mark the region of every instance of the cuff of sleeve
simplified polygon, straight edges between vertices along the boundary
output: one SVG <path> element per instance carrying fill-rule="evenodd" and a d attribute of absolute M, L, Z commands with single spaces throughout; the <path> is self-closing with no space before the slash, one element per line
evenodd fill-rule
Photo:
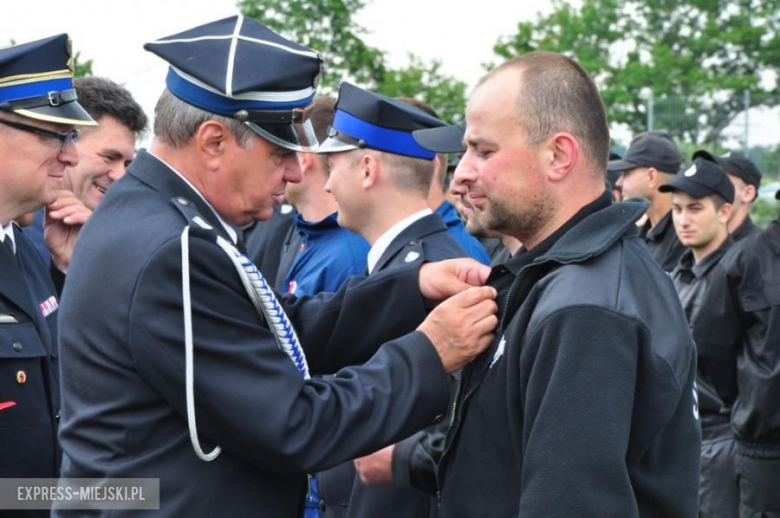
<path fill-rule="evenodd" d="M 425 432 L 419 432 L 396 444 L 392 456 L 392 467 L 393 485 L 412 486 L 410 462 L 413 452 L 418 444 L 425 437 Z"/>

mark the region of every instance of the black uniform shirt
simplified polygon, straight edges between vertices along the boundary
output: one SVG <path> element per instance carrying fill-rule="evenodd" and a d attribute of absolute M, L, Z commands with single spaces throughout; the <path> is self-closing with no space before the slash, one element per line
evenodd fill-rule
<path fill-rule="evenodd" d="M 705 296 L 714 309 L 701 317 L 707 321 L 701 332 L 705 332 L 708 343 L 713 344 L 713 351 L 722 351 L 738 355 L 737 376 L 740 390 L 732 412 L 732 424 L 738 440 L 745 444 L 771 446 L 775 451 L 774 455 L 780 456 L 780 399 L 780 363 L 777 352 L 780 348 L 780 219 L 776 219 L 762 232 L 746 239 L 730 250 L 721 262 L 726 274 L 714 279 Z M 718 393 L 724 393 L 719 384 L 723 376 L 717 376 Z"/>
<path fill-rule="evenodd" d="M 651 228 L 651 224 L 649 220 L 640 228 L 640 235 L 649 248 L 654 259 L 662 267 L 664 271 L 670 272 L 674 269 L 683 253 L 687 250 L 680 242 L 676 234 L 672 220 L 671 210 L 657 224 L 656 226 Z"/>
<path fill-rule="evenodd" d="M 731 235 L 734 242 L 738 242 L 747 237 L 761 232 L 761 228 L 754 224 L 749 215 Z"/>
<path fill-rule="evenodd" d="M 708 345 L 705 337 L 698 333 L 701 324 L 699 317 L 704 313 L 712 310 L 708 305 L 708 300 L 705 295 L 709 286 L 716 277 L 725 276 L 725 271 L 720 264 L 721 259 L 734 243 L 729 237 L 721 246 L 695 265 L 693 253 L 689 248 L 683 255 L 671 275 L 676 290 L 679 296 L 699 353 L 704 352 Z M 699 392 L 699 409 L 703 430 L 718 425 L 727 425 L 729 421 L 730 408 L 736 393 L 736 354 L 721 354 L 718 359 L 715 354 L 709 354 L 710 361 L 717 359 L 721 366 L 718 370 L 718 375 L 723 376 L 726 372 L 733 388 L 721 397 L 715 390 L 710 381 L 712 374 L 708 370 L 709 362 L 699 361 L 697 369 L 697 380 Z M 724 397 L 728 402 L 724 404 Z"/>

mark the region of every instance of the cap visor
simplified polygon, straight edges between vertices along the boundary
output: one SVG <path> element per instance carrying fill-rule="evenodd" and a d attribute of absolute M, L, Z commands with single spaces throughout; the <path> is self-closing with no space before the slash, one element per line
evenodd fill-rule
<path fill-rule="evenodd" d="M 607 167 L 607 171 L 612 172 L 620 172 L 640 166 L 632 162 L 624 160 L 615 160 L 613 161 L 609 161 Z"/>
<path fill-rule="evenodd" d="M 457 125 L 444 126 L 435 128 L 416 130 L 412 134 L 416 142 L 425 149 L 438 153 L 461 153 L 466 151 L 466 147 L 463 144 L 463 139 L 465 132 L 465 122 Z"/>
<path fill-rule="evenodd" d="M 695 198 L 702 198 L 714 194 L 720 194 L 703 185 L 688 179 L 678 179 L 659 187 L 658 191 L 666 193 L 667 192 L 681 191 Z"/>
<path fill-rule="evenodd" d="M 94 126 L 98 124 L 81 106 L 77 101 L 72 101 L 55 106 L 49 105 L 24 109 L 14 110 L 18 115 L 49 122 L 62 124 Z"/>
<path fill-rule="evenodd" d="M 298 152 L 314 152 L 319 145 L 310 120 L 304 121 L 306 122 L 293 124 L 267 124 L 263 123 L 247 122 L 246 125 L 256 133 L 267 140 L 281 147 Z"/>
<path fill-rule="evenodd" d="M 325 154 L 343 152 L 358 149 L 358 147 L 354 145 L 343 142 L 333 137 L 329 137 L 322 143 L 316 151 L 317 154 Z"/>
<path fill-rule="evenodd" d="M 780 190 L 778 190 L 775 195 L 775 199 L 776 199 L 780 200 Z"/>

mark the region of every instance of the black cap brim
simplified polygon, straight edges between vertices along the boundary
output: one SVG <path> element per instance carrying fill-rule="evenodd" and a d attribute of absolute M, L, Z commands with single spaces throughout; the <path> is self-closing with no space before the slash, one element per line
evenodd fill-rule
<path fill-rule="evenodd" d="M 97 123 L 76 100 L 71 102 L 63 103 L 56 106 L 47 105 L 36 107 L 14 110 L 14 113 L 22 116 L 44 121 L 60 124 L 95 126 Z"/>
<path fill-rule="evenodd" d="M 703 185 L 697 182 L 683 178 L 678 178 L 673 181 L 658 188 L 658 191 L 664 193 L 677 191 L 681 191 L 695 198 L 702 198 L 717 193 Z"/>
<path fill-rule="evenodd" d="M 776 199 L 780 200 L 780 190 L 778 190 L 775 195 L 775 199 Z"/>
<path fill-rule="evenodd" d="M 622 172 L 634 168 L 641 166 L 633 162 L 620 159 L 622 160 L 617 160 L 609 161 L 607 167 L 607 171 L 612 172 Z"/>
<path fill-rule="evenodd" d="M 415 140 L 422 147 L 436 153 L 462 153 L 467 150 L 463 143 L 463 139 L 465 132 L 465 121 L 460 124 L 417 130 L 412 133 Z"/>

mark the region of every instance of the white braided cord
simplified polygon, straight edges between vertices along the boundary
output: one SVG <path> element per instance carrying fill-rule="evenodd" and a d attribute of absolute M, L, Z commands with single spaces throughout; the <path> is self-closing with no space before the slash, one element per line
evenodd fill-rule
<path fill-rule="evenodd" d="M 287 353 L 304 379 L 310 379 L 307 362 L 293 327 L 272 291 L 259 271 L 247 256 L 241 253 L 229 242 L 217 235 L 217 243 L 231 259 L 250 299 L 257 310 L 265 319 L 279 347 Z M 189 227 L 185 227 L 181 235 L 182 261 L 182 287 L 185 345 L 185 384 L 188 428 L 193 449 L 198 457 L 207 462 L 213 461 L 221 452 L 221 447 L 217 446 L 209 453 L 203 452 L 198 439 L 195 413 L 194 392 L 194 366 L 189 261 Z"/>

